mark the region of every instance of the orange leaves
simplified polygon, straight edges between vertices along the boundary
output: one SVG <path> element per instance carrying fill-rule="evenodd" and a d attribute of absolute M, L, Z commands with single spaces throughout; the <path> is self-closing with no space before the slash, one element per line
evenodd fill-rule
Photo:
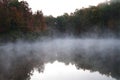
<path fill-rule="evenodd" d="M 45 30 L 46 24 L 45 25 L 45 20 L 43 16 L 43 13 L 40 11 L 38 11 L 34 14 L 32 14 L 31 10 L 28 6 L 28 3 L 24 1 L 19 2 L 16 0 L 14 2 L 14 0 L 10 2 L 6 2 L 8 1 L 6 0 L 2 3 L 1 1 L 0 4 L 0 32 L 11 30 L 16 30 L 20 29 L 18 30 L 31 31 L 40 31 Z"/>
<path fill-rule="evenodd" d="M 29 23 L 30 27 L 29 27 L 31 31 L 39 32 L 40 31 L 46 30 L 46 26 L 45 19 L 43 16 L 43 15 L 42 11 L 38 11 L 34 14 L 33 14 L 31 19 Z"/>

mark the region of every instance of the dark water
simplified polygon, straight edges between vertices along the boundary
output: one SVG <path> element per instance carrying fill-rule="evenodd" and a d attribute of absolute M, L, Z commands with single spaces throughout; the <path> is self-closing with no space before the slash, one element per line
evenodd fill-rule
<path fill-rule="evenodd" d="M 5 44 L 0 46 L 0 80 L 120 80 L 120 40 L 116 39 L 77 39 L 69 38 L 65 38 L 63 39 L 58 39 L 50 40 L 38 41 L 30 43 L 26 42 L 19 41 L 15 43 L 11 43 Z M 37 73 L 37 71 L 39 72 L 41 73 Z"/>

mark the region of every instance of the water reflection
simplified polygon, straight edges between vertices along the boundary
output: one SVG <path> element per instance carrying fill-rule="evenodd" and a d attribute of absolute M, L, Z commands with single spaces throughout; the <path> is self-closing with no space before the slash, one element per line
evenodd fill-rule
<path fill-rule="evenodd" d="M 97 80 L 101 78 L 96 78 L 96 75 L 102 76 L 101 80 L 109 80 L 113 78 L 117 79 L 115 80 L 120 80 L 120 40 L 108 40 L 98 39 L 94 40 L 90 39 L 85 40 L 81 39 L 61 39 L 63 40 L 58 39 L 56 40 L 55 40 L 44 42 L 25 43 L 25 42 L 12 43 L 0 46 L 0 80 L 30 80 L 30 76 L 33 74 L 34 70 L 38 70 L 37 71 L 46 73 L 46 63 L 52 63 L 57 60 L 58 62 L 56 62 L 55 63 L 59 65 L 58 63 L 59 62 L 63 62 L 61 63 L 60 63 L 64 68 L 64 70 L 67 70 L 65 75 L 67 76 L 67 74 L 75 76 L 73 80 L 77 80 L 80 76 L 76 76 L 79 75 L 75 73 L 73 74 L 70 73 L 69 67 L 73 69 L 76 72 L 82 71 L 82 74 L 80 73 L 78 74 L 82 75 L 85 73 L 88 76 L 87 74 L 94 75 L 93 77 L 97 79 Z M 52 66 L 54 67 L 50 67 L 48 68 L 52 71 L 50 72 L 54 71 L 54 69 L 58 69 L 59 68 L 55 66 L 57 65 Z M 110 76 L 113 77 L 108 79 L 104 78 L 106 76 Z M 39 80 L 41 80 L 42 76 L 43 75 L 41 75 Z M 63 75 L 63 79 L 64 77 L 68 79 L 69 77 L 68 78 Z M 83 71 L 84 70 L 88 71 L 87 72 L 87 73 Z M 78 70 L 81 69 L 83 70 Z"/>
<path fill-rule="evenodd" d="M 56 61 L 53 63 L 49 63 L 45 64 L 45 69 L 43 73 L 36 72 L 38 71 L 36 70 L 35 69 L 33 76 L 31 76 L 31 80 L 97 80 L 95 79 L 100 80 L 116 80 L 112 78 L 113 77 L 102 75 L 98 72 L 92 72 L 92 74 L 89 70 L 77 69 L 76 70 L 76 66 L 71 64 L 67 65 L 65 65 L 65 64 L 61 62 Z"/>
<path fill-rule="evenodd" d="M 5 53 L 0 53 L 0 80 L 30 80 L 30 75 L 31 77 L 32 73 L 31 71 L 35 68 L 37 68 L 40 72 L 44 69 L 43 62 L 32 54 L 25 55 L 21 55 L 21 56 L 16 54 L 16 53 L 11 54 L 9 55 Z"/>

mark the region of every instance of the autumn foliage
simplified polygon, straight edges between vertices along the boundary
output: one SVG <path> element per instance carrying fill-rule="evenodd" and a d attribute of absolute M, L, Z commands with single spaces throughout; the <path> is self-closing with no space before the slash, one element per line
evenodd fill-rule
<path fill-rule="evenodd" d="M 10 1 L 8 0 L 4 0 L 0 2 L 0 32 L 7 32 L 13 30 L 29 31 L 34 31 L 36 32 L 41 31 L 46 29 L 45 18 L 44 20 L 43 13 L 41 11 L 37 11 L 34 15 L 31 10 L 28 6 L 28 3 L 24 1 L 18 2 L 18 0 L 14 0 Z"/>

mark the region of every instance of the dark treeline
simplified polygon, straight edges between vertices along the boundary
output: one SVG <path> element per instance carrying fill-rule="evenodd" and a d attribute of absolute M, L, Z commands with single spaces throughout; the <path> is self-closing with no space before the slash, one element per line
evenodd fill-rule
<path fill-rule="evenodd" d="M 118 0 L 112 0 L 107 2 L 101 3 L 97 6 L 91 6 L 88 8 L 78 9 L 77 8 L 75 12 L 70 14 L 70 15 L 66 13 L 64 15 L 56 17 L 56 18 L 52 16 L 47 16 L 46 19 L 47 24 L 50 29 L 55 29 L 55 30 L 60 32 L 61 33 L 65 33 L 70 34 L 77 35 L 77 36 L 82 34 L 86 35 L 90 35 L 90 33 L 96 34 L 98 36 L 102 36 L 107 35 L 105 36 L 110 36 L 114 34 L 114 36 L 120 36 L 120 8 L 119 10 L 120 6 L 120 1 Z"/>
<path fill-rule="evenodd" d="M 56 18 L 52 16 L 45 16 L 44 18 L 42 11 L 37 11 L 33 14 L 27 2 L 23 1 L 13 0 L 1 0 L 0 3 L 0 35 L 3 41 L 4 40 L 14 40 L 18 38 L 22 38 L 26 35 L 28 36 L 27 38 L 33 37 L 34 38 L 44 34 L 51 35 L 58 35 L 58 34 L 62 35 L 64 34 L 78 36 L 85 36 L 89 37 L 94 34 L 94 36 L 102 37 L 106 36 L 111 37 L 111 36 L 118 37 L 120 36 L 119 30 L 120 32 L 120 9 L 119 11 L 120 6 L 120 2 L 119 0 L 115 0 L 107 1 L 103 3 L 101 3 L 97 6 L 91 6 L 88 8 L 76 9 L 76 11 L 70 14 L 64 13 L 66 14 L 56 17 Z M 8 38 L 9 37 L 11 38 Z"/>
<path fill-rule="evenodd" d="M 20 2 L 17 0 L 0 0 L 0 34 L 1 38 L 5 39 L 3 40 L 8 40 L 6 39 L 10 36 L 12 38 L 17 39 L 19 37 L 23 37 L 23 35 L 31 33 L 34 34 L 32 33 L 36 33 L 44 31 L 46 28 L 45 19 L 44 19 L 42 11 L 37 11 L 33 14 L 31 10 L 28 5 L 28 3 L 24 1 L 20 1 Z"/>
<path fill-rule="evenodd" d="M 34 15 L 31 10 L 28 6 L 28 3 L 24 1 L 18 2 L 18 0 L 11 0 L 13 1 L 9 0 L 3 0 L 3 3 L 1 0 L 0 5 L 0 32 L 4 32 L 12 30 L 16 30 L 20 29 L 18 30 L 29 31 L 39 31 L 44 30 L 45 26 L 46 28 L 45 23 L 45 21 L 43 15 L 44 14 L 40 11 L 37 11 Z"/>

